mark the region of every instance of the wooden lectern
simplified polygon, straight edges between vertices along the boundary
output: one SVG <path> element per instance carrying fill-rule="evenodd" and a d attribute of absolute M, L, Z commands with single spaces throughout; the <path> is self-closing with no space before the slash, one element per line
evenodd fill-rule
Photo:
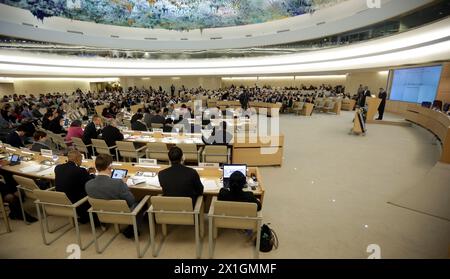
<path fill-rule="evenodd" d="M 366 99 L 367 106 L 368 104 L 368 109 L 366 117 L 366 122 L 369 123 L 376 121 L 374 119 L 374 118 L 378 111 L 378 108 L 381 103 L 381 99 L 378 98 L 368 97 Z"/>

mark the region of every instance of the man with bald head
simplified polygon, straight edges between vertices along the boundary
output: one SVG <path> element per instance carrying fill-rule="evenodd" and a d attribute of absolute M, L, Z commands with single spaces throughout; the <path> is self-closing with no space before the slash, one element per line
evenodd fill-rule
<path fill-rule="evenodd" d="M 64 192 L 72 203 L 75 203 L 86 196 L 85 186 L 86 182 L 93 178 L 94 178 L 95 169 L 93 168 L 86 169 L 81 167 L 82 160 L 82 156 L 80 152 L 76 150 L 71 150 L 67 156 L 68 160 L 67 163 L 61 164 L 55 167 L 55 191 Z M 86 223 L 90 220 L 87 211 L 90 205 L 86 203 L 77 208 L 77 214 L 79 215 L 81 223 Z"/>

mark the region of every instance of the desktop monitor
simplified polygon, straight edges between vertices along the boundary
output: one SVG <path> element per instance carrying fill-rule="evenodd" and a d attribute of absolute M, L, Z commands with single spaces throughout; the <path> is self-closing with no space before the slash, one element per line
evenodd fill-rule
<path fill-rule="evenodd" d="M 238 171 L 245 175 L 246 177 L 247 169 L 247 165 L 243 164 L 227 164 L 223 165 L 223 183 L 224 187 L 228 188 L 229 186 L 229 179 L 232 173 L 236 172 L 234 171 Z"/>

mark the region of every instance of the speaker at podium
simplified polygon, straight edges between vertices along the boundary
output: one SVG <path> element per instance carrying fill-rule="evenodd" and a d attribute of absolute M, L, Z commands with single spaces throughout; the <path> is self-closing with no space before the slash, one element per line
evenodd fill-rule
<path fill-rule="evenodd" d="M 366 100 L 367 109 L 366 120 L 367 123 L 375 122 L 374 118 L 378 111 L 379 106 L 381 103 L 381 99 L 374 97 L 367 97 Z"/>

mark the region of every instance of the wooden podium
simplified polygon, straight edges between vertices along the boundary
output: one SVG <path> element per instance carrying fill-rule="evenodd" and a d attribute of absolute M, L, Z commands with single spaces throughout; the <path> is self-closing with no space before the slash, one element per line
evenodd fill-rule
<path fill-rule="evenodd" d="M 353 128 L 351 129 L 349 134 L 366 135 L 366 131 L 365 123 L 363 118 L 363 114 L 360 108 L 355 112 L 355 116 L 353 122 Z"/>
<path fill-rule="evenodd" d="M 368 107 L 368 109 L 366 117 L 366 122 L 368 123 L 372 123 L 375 121 L 374 118 L 378 111 L 378 108 L 381 103 L 381 99 L 378 98 L 368 97 L 367 96 L 366 100 Z"/>

